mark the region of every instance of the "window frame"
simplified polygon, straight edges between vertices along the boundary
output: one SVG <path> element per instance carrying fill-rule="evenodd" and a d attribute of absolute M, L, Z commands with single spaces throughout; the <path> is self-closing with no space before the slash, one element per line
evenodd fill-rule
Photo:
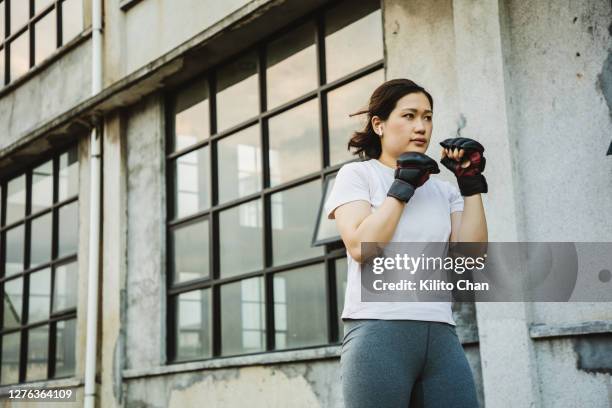
<path fill-rule="evenodd" d="M 280 30 L 217 64 L 189 82 L 167 92 L 165 96 L 165 128 L 167 213 L 166 232 L 166 303 L 166 364 L 172 364 L 226 357 L 305 349 L 339 343 L 342 339 L 338 329 L 335 263 L 337 259 L 346 257 L 345 249 L 340 238 L 325 243 L 324 254 L 283 265 L 274 265 L 272 257 L 272 213 L 271 198 L 273 194 L 300 186 L 320 179 L 323 194 L 328 177 L 339 170 L 343 163 L 330 166 L 327 94 L 332 91 L 374 72 L 385 69 L 385 56 L 378 60 L 328 83 L 325 76 L 325 15 L 331 8 L 347 3 L 335 1 L 292 22 Z M 275 340 L 273 280 L 276 273 L 297 269 L 316 264 L 323 264 L 325 271 L 326 324 L 327 342 L 316 346 L 276 349 Z M 277 115 L 317 98 L 319 122 L 320 163 L 319 170 L 270 188 L 269 134 L 268 120 Z M 271 109 L 267 110 L 266 67 L 266 47 L 277 38 L 306 23 L 313 23 L 313 32 L 317 71 L 317 88 Z M 254 353 L 222 354 L 221 345 L 221 286 L 253 277 L 264 277 L 266 343 L 263 351 Z M 219 278 L 220 268 L 219 214 L 223 211 L 254 200 L 261 200 L 263 208 L 263 267 L 255 271 L 224 278 Z M 262 166 L 262 186 L 257 192 L 219 204 L 217 171 L 218 165 L 217 142 L 254 125 L 259 125 Z M 253 52 L 257 55 L 257 76 L 259 99 L 259 113 L 223 131 L 217 132 L 216 113 L 216 75 L 224 66 Z M 176 300 L 179 294 L 206 288 L 211 288 L 212 304 L 212 338 L 211 356 L 195 359 L 178 359 L 176 331 L 178 321 Z M 206 146 L 210 149 L 209 179 L 211 204 L 208 208 L 181 218 L 174 218 L 174 186 L 173 161 L 182 156 Z M 209 277 L 173 284 L 174 271 L 173 266 L 174 261 L 170 237 L 173 229 L 204 218 L 209 220 Z M 175 110 L 177 95 L 194 81 L 207 79 L 208 89 L 208 115 L 210 134 L 206 138 L 180 150 L 172 151 L 175 138 Z M 379 1 L 371 1 L 376 10 L 382 11 Z"/>
<path fill-rule="evenodd" d="M 0 322 L 0 368 L 2 363 L 2 348 L 5 335 L 19 332 L 19 370 L 17 383 L 3 383 L 0 369 L 0 385 L 4 386 L 74 377 L 76 373 L 56 377 L 57 325 L 61 322 L 73 322 L 77 324 L 77 305 L 54 312 L 55 277 L 57 268 L 76 262 L 78 272 L 78 240 L 76 252 L 59 257 L 59 214 L 62 209 L 79 201 L 80 190 L 59 201 L 60 159 L 62 155 L 76 148 L 78 168 L 80 172 L 79 142 L 60 146 L 44 156 L 8 174 L 0 180 Z M 29 333 L 33 328 L 48 326 L 47 351 L 47 373 L 45 379 L 27 380 L 28 351 Z M 49 288 L 49 313 L 47 319 L 33 322 L 28 321 L 30 297 L 30 278 L 33 273 L 41 272 L 49 268 L 50 281 Z M 47 214 L 52 214 L 52 240 L 50 260 L 31 267 L 31 241 L 32 221 Z M 52 161 L 53 204 L 32 214 L 32 182 L 34 169 L 48 161 Z M 22 323 L 18 326 L 4 329 L 4 288 L 5 282 L 22 278 L 21 311 Z M 5 276 L 6 256 L 6 232 L 20 226 L 24 227 L 24 250 L 23 268 L 20 272 Z M 8 183 L 24 174 L 26 178 L 25 187 L 25 213 L 20 219 L 5 225 L 7 208 L 8 190 Z"/>
<path fill-rule="evenodd" d="M 0 0 L 4 7 L 4 16 L 0 15 L 0 19 L 4 19 L 4 32 L 0 32 L 0 52 L 3 52 L 3 60 L 0 60 L 0 64 L 4 65 L 3 70 L 0 71 L 4 73 L 4 77 L 0 77 L 0 90 L 5 87 L 18 81 L 25 76 L 35 67 L 45 65 L 46 61 L 51 60 L 59 51 L 78 37 L 72 38 L 66 43 L 64 40 L 63 14 L 64 4 L 68 0 L 52 0 L 39 11 L 35 10 L 35 0 Z M 55 13 L 55 34 L 56 38 L 54 50 L 48 55 L 36 63 L 36 48 L 36 24 L 51 13 Z M 27 36 L 28 50 L 28 69 L 23 73 L 11 79 L 11 45 L 17 38 L 24 34 Z M 28 1 L 28 21 L 11 32 L 11 1 Z M 81 10 L 85 11 L 86 7 L 85 0 L 79 0 L 81 3 Z M 81 32 L 85 31 L 84 15 L 81 16 L 83 25 Z"/>

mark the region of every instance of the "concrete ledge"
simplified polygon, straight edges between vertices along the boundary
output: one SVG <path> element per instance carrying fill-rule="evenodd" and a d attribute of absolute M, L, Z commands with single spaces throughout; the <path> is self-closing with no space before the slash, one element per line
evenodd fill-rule
<path fill-rule="evenodd" d="M 259 365 L 267 365 L 283 363 L 294 363 L 304 361 L 331 359 L 335 359 L 340 358 L 341 346 L 336 345 L 308 349 L 260 353 L 251 355 L 217 358 L 204 361 L 171 364 L 171 365 L 141 369 L 127 369 L 123 371 L 123 379 L 130 380 L 155 376 L 159 376 L 211 369 L 215 369 Z"/>
<path fill-rule="evenodd" d="M 4 399 L 5 397 L 9 397 L 9 391 L 19 389 L 43 389 L 47 390 L 58 389 L 75 388 L 82 387 L 84 383 L 83 379 L 69 378 L 61 379 L 21 383 L 10 385 L 3 385 L 0 389 L 0 399 Z"/>
<path fill-rule="evenodd" d="M 119 6 L 121 10 L 126 11 L 138 3 L 142 1 L 143 0 L 121 0 Z"/>
<path fill-rule="evenodd" d="M 531 326 L 529 330 L 531 338 L 536 340 L 557 337 L 579 336 L 582 335 L 600 333 L 612 333 L 612 321 L 589 321 L 585 322 L 553 325 L 543 324 L 535 324 Z"/>

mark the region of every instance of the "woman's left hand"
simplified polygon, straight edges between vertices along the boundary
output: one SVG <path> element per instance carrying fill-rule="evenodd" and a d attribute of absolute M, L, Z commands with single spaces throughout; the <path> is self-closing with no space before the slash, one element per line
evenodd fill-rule
<path fill-rule="evenodd" d="M 461 192 L 463 196 L 469 196 L 488 192 L 488 186 L 485 178 L 481 173 L 484 171 L 486 160 L 483 155 L 484 147 L 478 142 L 472 139 L 466 138 L 449 138 L 440 143 L 442 147 L 441 163 L 455 174 Z"/>

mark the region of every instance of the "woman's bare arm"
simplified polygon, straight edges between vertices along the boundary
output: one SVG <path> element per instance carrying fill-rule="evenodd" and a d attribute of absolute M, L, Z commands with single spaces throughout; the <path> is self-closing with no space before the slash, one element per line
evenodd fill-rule
<path fill-rule="evenodd" d="M 377 211 L 372 212 L 370 203 L 366 201 L 355 201 L 347 203 L 337 208 L 334 213 L 338 230 L 347 249 L 352 258 L 358 262 L 362 262 L 361 243 L 366 242 L 386 243 L 390 241 L 394 233 L 406 203 L 391 197 L 387 197 Z"/>
<path fill-rule="evenodd" d="M 469 197 L 464 197 L 464 208 L 463 212 L 457 212 L 451 213 L 451 233 L 450 242 L 488 242 L 488 233 L 486 219 L 482 199 L 480 193 Z"/>

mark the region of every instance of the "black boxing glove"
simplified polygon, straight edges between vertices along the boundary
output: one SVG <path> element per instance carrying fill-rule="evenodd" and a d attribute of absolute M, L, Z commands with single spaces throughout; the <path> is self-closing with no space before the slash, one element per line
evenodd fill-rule
<path fill-rule="evenodd" d="M 398 158 L 395 173 L 395 179 L 386 195 L 407 203 L 417 188 L 423 185 L 429 178 L 429 174 L 436 174 L 440 172 L 437 162 L 424 154 L 415 152 L 404 153 Z"/>
<path fill-rule="evenodd" d="M 461 163 L 447 156 L 440 160 L 442 164 L 455 174 L 460 191 L 463 196 L 469 196 L 481 193 L 488 193 L 488 186 L 485 178 L 482 174 L 485 168 L 486 160 L 483 155 L 484 147 L 478 142 L 472 139 L 459 137 L 447 139 L 439 144 L 446 149 L 453 150 L 464 150 L 463 162 L 469 159 L 470 163 L 466 168 L 462 167 Z"/>

